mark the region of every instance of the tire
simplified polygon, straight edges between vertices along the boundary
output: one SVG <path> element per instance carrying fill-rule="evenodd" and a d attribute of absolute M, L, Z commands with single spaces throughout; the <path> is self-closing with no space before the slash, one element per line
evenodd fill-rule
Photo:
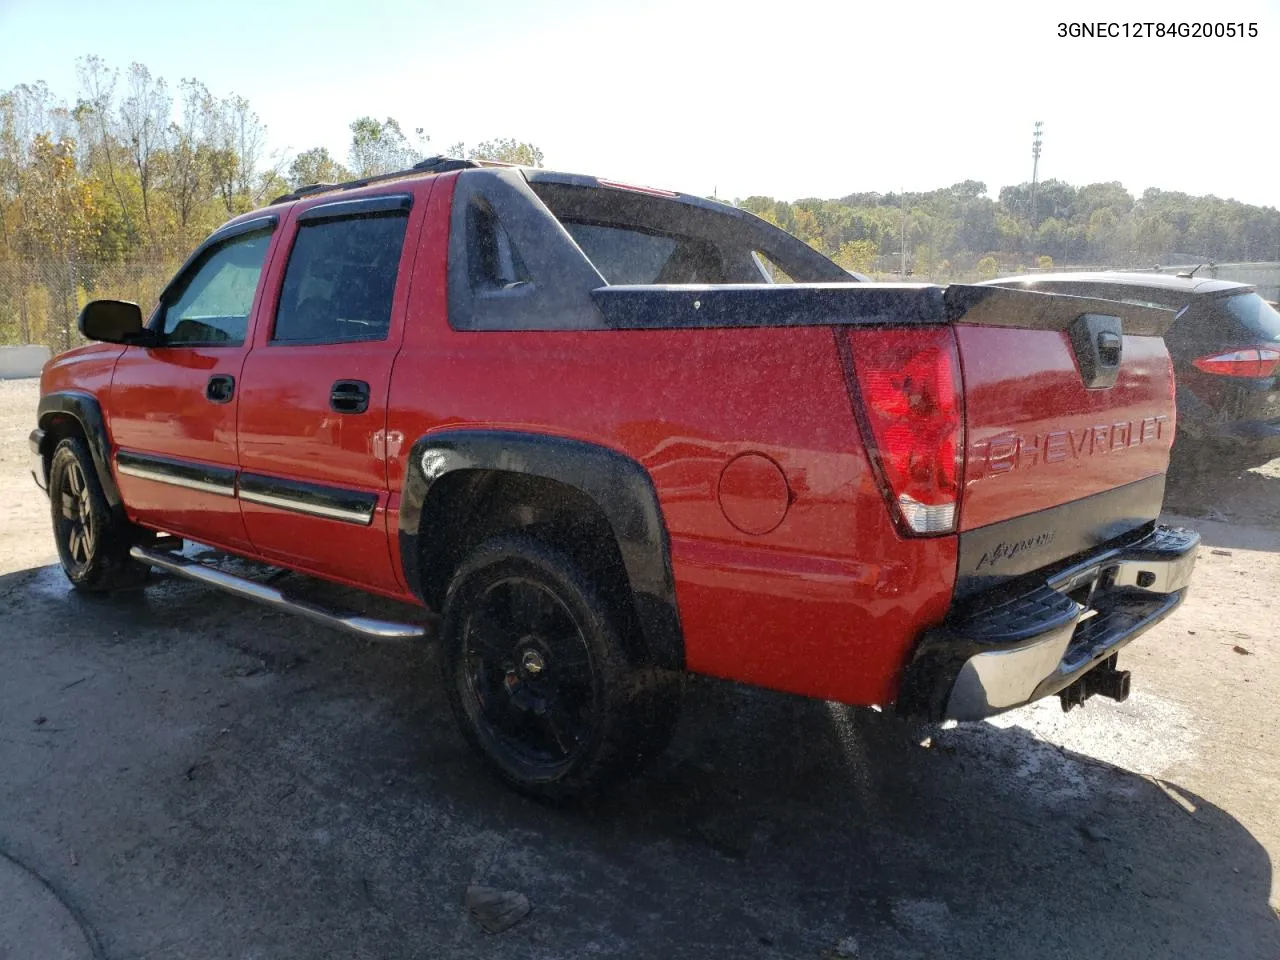
<path fill-rule="evenodd" d="M 501 779 L 520 792 L 553 803 L 586 798 L 633 773 L 667 746 L 679 716 L 683 677 L 678 673 L 632 662 L 622 624 L 628 623 L 596 582 L 566 554 L 526 534 L 502 534 L 481 544 L 456 570 L 445 597 L 441 630 L 441 669 L 450 704 L 463 735 Z"/>
<path fill-rule="evenodd" d="M 53 529 L 63 571 L 75 589 L 89 594 L 141 587 L 149 576 L 150 568 L 132 559 L 128 552 L 140 531 L 114 514 L 107 503 L 92 460 L 84 441 L 77 437 L 68 437 L 59 442 L 52 456 L 49 471 L 49 489 Z"/>

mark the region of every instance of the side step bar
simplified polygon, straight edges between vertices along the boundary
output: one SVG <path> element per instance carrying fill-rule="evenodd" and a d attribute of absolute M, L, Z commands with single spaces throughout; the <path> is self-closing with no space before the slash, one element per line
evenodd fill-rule
<path fill-rule="evenodd" d="M 188 559 L 177 554 L 135 546 L 129 551 L 132 558 L 184 578 L 218 588 L 228 593 L 296 614 L 333 628 L 343 630 L 372 640 L 407 640 L 424 639 L 427 629 L 421 625 L 388 621 L 331 611 L 310 603 L 288 598 L 281 591 L 262 583 L 233 575 Z"/>

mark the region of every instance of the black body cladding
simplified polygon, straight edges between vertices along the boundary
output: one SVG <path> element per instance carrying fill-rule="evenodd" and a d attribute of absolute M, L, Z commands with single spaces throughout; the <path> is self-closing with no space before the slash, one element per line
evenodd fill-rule
<path fill-rule="evenodd" d="M 591 293 L 608 329 L 674 329 L 726 327 L 772 327 L 813 326 L 818 316 L 824 325 L 933 324 L 946 322 L 942 287 L 910 284 L 865 286 L 849 283 L 790 285 L 757 284 L 698 286 L 680 285 L 604 286 Z"/>
<path fill-rule="evenodd" d="M 112 512 L 122 519 L 124 515 L 123 503 L 109 467 L 111 455 L 111 449 L 101 408 L 96 398 L 87 393 L 76 391 L 62 391 L 45 395 L 38 401 L 37 424 L 45 431 L 43 456 L 49 457 L 53 446 L 65 433 L 55 429 L 61 418 L 68 417 L 77 422 L 86 440 L 103 493 Z"/>
<path fill-rule="evenodd" d="M 416 441 L 409 455 L 399 514 L 399 548 L 406 581 L 415 592 L 421 592 L 423 558 L 432 552 L 431 530 L 422 530 L 422 518 L 434 484 L 454 471 L 491 470 L 543 478 L 561 483 L 587 496 L 605 515 L 618 547 L 649 653 L 659 665 L 674 668 L 683 667 L 683 648 L 670 559 L 669 540 L 655 490 L 643 466 L 621 454 L 595 444 L 549 436 L 502 431 L 459 430 L 428 435 Z"/>
<path fill-rule="evenodd" d="M 467 330 L 502 329 L 599 329 L 602 325 L 589 293 L 606 282 L 516 170 L 485 170 L 459 175 L 454 191 L 448 250 L 448 321 L 453 328 Z M 478 274 L 483 252 L 477 250 L 467 221 L 476 214 L 494 217 L 530 274 L 529 281 L 509 284 L 489 284 Z"/>
<path fill-rule="evenodd" d="M 1164 495 L 1165 475 L 1157 475 L 1071 502 L 960 533 L 956 594 L 957 599 L 970 597 L 998 587 L 1004 587 L 1025 575 L 1043 576 L 1049 563 L 1069 563 L 1071 558 L 1147 529 L 1160 513 Z"/>

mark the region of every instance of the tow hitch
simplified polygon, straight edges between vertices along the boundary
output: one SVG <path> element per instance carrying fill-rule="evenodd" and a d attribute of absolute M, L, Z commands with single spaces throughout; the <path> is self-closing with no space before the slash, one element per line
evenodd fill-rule
<path fill-rule="evenodd" d="M 1058 694 L 1064 712 L 1084 704 L 1087 699 L 1096 694 L 1121 702 L 1127 699 L 1130 693 L 1130 671 L 1116 669 L 1119 655 L 1113 655 L 1098 666 L 1088 672 Z"/>

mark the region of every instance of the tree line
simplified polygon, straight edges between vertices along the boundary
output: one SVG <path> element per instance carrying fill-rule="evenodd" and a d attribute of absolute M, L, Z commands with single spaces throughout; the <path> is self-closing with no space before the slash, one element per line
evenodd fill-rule
<path fill-rule="evenodd" d="M 0 342 L 44 342 L 58 350 L 75 343 L 74 321 L 80 305 L 91 297 L 117 296 L 149 304 L 189 250 L 223 221 L 305 184 L 348 180 L 404 168 L 433 153 L 542 166 L 542 150 L 507 137 L 434 149 L 424 128 L 405 128 L 394 117 L 353 119 L 346 157 L 335 157 L 322 145 L 287 156 L 270 148 L 267 127 L 243 96 L 215 94 L 197 79 L 184 78 L 173 86 L 138 62 L 121 71 L 94 55 L 77 60 L 78 89 L 73 100 L 62 99 L 40 81 L 0 92 Z M 968 180 L 942 189 L 903 194 L 855 193 L 838 199 L 785 201 L 757 195 L 734 202 L 794 234 L 852 270 L 883 278 L 905 272 L 917 279 L 964 280 L 1056 266 L 1148 267 L 1158 262 L 1280 259 L 1280 212 L 1227 199 L 1150 189 L 1137 198 L 1118 182 L 1074 186 L 1057 180 L 1006 186 L 992 200 L 984 183 Z"/>
<path fill-rule="evenodd" d="M 543 154 L 536 146 L 506 138 L 433 150 L 423 129 L 406 130 L 395 118 L 360 117 L 351 122 L 348 156 L 335 159 L 324 146 L 303 150 L 290 158 L 269 148 L 267 127 L 243 96 L 214 94 L 200 80 L 185 78 L 173 86 L 138 62 L 121 71 L 93 55 L 77 60 L 78 89 L 73 100 L 60 98 L 41 81 L 0 91 L 0 342 L 43 342 L 59 350 L 75 343 L 74 320 L 81 303 L 95 296 L 119 296 L 148 304 L 192 247 L 224 221 L 305 184 L 348 180 L 406 168 L 433 152 L 541 166 Z"/>
<path fill-rule="evenodd" d="M 947 281 L 1057 266 L 1148 267 L 1161 263 L 1280 260 L 1280 211 L 1213 196 L 1197 196 L 1151 188 L 1136 197 L 1119 182 L 1096 183 L 1078 187 L 1056 180 L 1006 186 L 991 200 L 985 183 L 969 180 L 942 189 L 903 194 L 855 193 L 836 200 L 807 199 L 789 203 L 758 195 L 737 201 L 738 205 L 790 231 L 850 269 L 882 276 L 901 272 L 905 253 L 906 270 L 916 277 Z"/>

